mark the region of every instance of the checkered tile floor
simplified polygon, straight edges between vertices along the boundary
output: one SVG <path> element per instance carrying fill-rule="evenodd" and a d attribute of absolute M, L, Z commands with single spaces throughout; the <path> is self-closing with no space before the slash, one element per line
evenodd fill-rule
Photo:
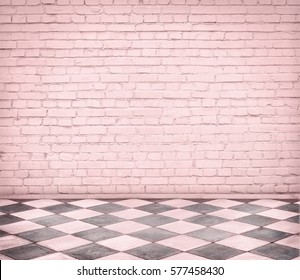
<path fill-rule="evenodd" d="M 73 259 L 132 260 L 143 259 L 150 260 L 165 259 L 172 260 L 211 259 L 215 260 L 234 259 L 260 260 L 265 259 L 299 259 L 300 240 L 299 210 L 300 202 L 288 200 L 191 200 L 177 199 L 152 201 L 148 200 L 132 199 L 113 201 L 88 199 L 84 200 L 31 200 L 27 201 L 7 200 L 0 200 L 0 259 Z"/>

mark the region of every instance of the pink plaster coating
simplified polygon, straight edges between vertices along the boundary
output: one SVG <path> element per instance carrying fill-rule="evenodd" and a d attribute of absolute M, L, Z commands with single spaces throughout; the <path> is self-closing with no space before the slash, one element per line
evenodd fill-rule
<path fill-rule="evenodd" d="M 291 198 L 299 193 L 300 180 L 299 109 L 299 16 L 300 2 L 295 0 L 249 1 L 201 1 L 195 0 L 113 1 L 7 0 L 0 4 L 0 195 L 8 197 L 44 196 L 48 198 L 66 195 L 83 197 L 161 197 L 216 196 L 226 198 L 236 195 L 275 197 L 280 194 Z"/>

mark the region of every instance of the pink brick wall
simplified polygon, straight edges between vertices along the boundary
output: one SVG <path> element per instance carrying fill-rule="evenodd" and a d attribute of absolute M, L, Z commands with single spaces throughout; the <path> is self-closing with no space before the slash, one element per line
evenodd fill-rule
<path fill-rule="evenodd" d="M 257 194 L 298 193 L 300 183 L 299 109 L 300 35 L 300 0 L 40 0 L 0 0 L 0 13 L 0 195 L 69 193 L 73 194 L 146 193 L 156 194 L 161 193 L 199 193 L 252 193 Z"/>

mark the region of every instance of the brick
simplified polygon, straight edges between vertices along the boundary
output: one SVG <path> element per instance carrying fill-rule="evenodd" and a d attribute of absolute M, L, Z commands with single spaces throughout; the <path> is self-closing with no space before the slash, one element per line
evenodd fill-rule
<path fill-rule="evenodd" d="M 101 3 L 104 1 L 98 0 L 85 0 L 85 4 L 87 5 L 91 5 L 92 6 L 100 4 L 101 1 Z M 113 1 L 111 0 L 110 0 L 111 2 Z"/>
<path fill-rule="evenodd" d="M 70 0 L 70 4 L 73 5 L 84 5 L 85 4 L 85 0 Z"/>
<path fill-rule="evenodd" d="M 72 14 L 74 12 L 72 7 L 68 6 L 56 5 L 58 6 L 52 5 L 46 5 L 48 6 L 44 6 L 45 12 L 47 14 L 53 15 L 62 14 Z"/>
<path fill-rule="evenodd" d="M 90 134 L 94 134 L 98 135 L 99 134 L 105 134 L 106 132 L 106 128 L 103 126 L 87 126 L 83 127 L 80 127 L 79 130 L 79 134 L 84 134 L 82 135 Z"/>
<path fill-rule="evenodd" d="M 140 5 L 142 6 L 137 6 L 133 7 L 132 12 L 135 14 L 159 14 L 161 11 L 161 7 L 157 6 L 152 6 L 142 5 L 144 6 Z"/>
<path fill-rule="evenodd" d="M 51 185 L 51 181 L 53 181 L 49 178 L 25 178 L 24 181 L 24 185 L 27 186 L 47 186 Z"/>
<path fill-rule="evenodd" d="M 0 129 L 0 136 L 16 136 L 20 135 L 20 128 L 14 127 L 7 127 L 1 126 Z"/>
<path fill-rule="evenodd" d="M 50 146 L 48 145 L 25 145 L 22 147 L 22 151 L 24 152 L 35 153 L 49 153 L 50 151 Z"/>
<path fill-rule="evenodd" d="M 197 168 L 220 168 L 222 165 L 222 161 L 220 160 L 196 160 L 195 164 Z"/>
<path fill-rule="evenodd" d="M 3 170 L 14 170 L 18 169 L 18 163 L 16 162 L 5 162 L 1 161 L 0 164 L 0 169 Z"/>
<path fill-rule="evenodd" d="M 97 185 L 95 186 L 104 185 L 109 185 L 111 181 L 110 178 L 100 177 L 92 177 L 88 178 L 83 178 L 82 180 L 82 184 L 85 185 Z"/>
<path fill-rule="evenodd" d="M 131 11 L 131 7 L 129 6 L 107 6 L 106 8 L 105 6 L 103 10 L 105 14 L 110 14 L 108 15 L 117 14 L 129 14 Z"/>
<path fill-rule="evenodd" d="M 23 117 L 42 117 L 46 116 L 46 110 L 44 109 L 30 109 L 22 110 L 24 109 L 20 110 L 22 109 L 18 110 L 18 116 Z"/>
<path fill-rule="evenodd" d="M 22 161 L 24 162 L 20 162 L 20 169 L 29 170 L 43 170 L 48 168 L 48 162 L 44 161 Z"/>
<path fill-rule="evenodd" d="M 47 115 L 50 117 L 75 117 L 76 115 L 76 111 L 72 109 L 48 109 L 47 111 Z"/>
<path fill-rule="evenodd" d="M 44 8 L 41 6 L 18 6 L 17 9 L 17 14 L 43 14 L 44 12 Z"/>
<path fill-rule="evenodd" d="M 81 178 L 78 178 L 75 177 L 71 178 L 55 178 L 53 179 L 53 183 L 54 185 L 65 186 L 72 186 L 81 185 Z"/>
<path fill-rule="evenodd" d="M 61 83 L 68 82 L 70 81 L 70 77 L 66 76 L 42 76 L 42 82 L 45 83 Z"/>
<path fill-rule="evenodd" d="M 29 5 L 36 6 L 34 5 L 39 5 L 41 2 L 40 0 L 26 0 L 26 4 Z M 44 2 L 47 3 L 44 1 L 47 1 L 48 0 L 43 0 L 42 1 L 43 4 Z M 54 1 L 53 0 L 49 0 L 48 1 L 50 1 L 51 4 L 51 2 L 52 1 L 53 4 Z"/>
<path fill-rule="evenodd" d="M 30 126 L 32 127 L 26 126 L 28 127 L 23 127 L 21 133 L 24 135 L 45 135 L 49 134 L 49 130 L 50 131 L 48 127 L 42 127 Z"/>
<path fill-rule="evenodd" d="M 109 150 L 109 146 L 107 145 L 102 145 L 96 144 L 98 145 L 82 145 L 80 150 L 82 151 L 80 152 L 86 152 L 99 153 L 108 152 Z"/>
<path fill-rule="evenodd" d="M 201 178 L 197 178 L 197 182 L 198 184 L 209 185 L 215 185 L 224 184 L 225 182 L 225 178 L 223 177 L 199 177 Z"/>
<path fill-rule="evenodd" d="M 167 184 L 168 182 L 168 178 L 162 178 L 164 177 L 159 178 L 155 177 L 151 178 L 152 177 L 145 177 L 141 178 L 141 184 L 150 185 L 160 185 Z"/>

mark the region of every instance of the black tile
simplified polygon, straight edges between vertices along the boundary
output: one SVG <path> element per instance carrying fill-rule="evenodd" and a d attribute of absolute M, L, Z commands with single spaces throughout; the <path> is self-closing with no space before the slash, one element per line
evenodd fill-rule
<path fill-rule="evenodd" d="M 18 217 L 7 214 L 5 215 L 0 216 L 0 225 L 4 225 L 14 223 L 21 221 L 22 221 L 22 219 Z"/>
<path fill-rule="evenodd" d="M 67 204 L 71 202 L 74 202 L 79 200 L 77 199 L 55 199 L 56 201 Z"/>
<path fill-rule="evenodd" d="M 200 225 L 207 226 L 211 226 L 228 221 L 229 220 L 220 217 L 209 215 L 201 215 L 197 216 L 191 217 L 187 219 L 184 220 L 187 222 L 194 223 Z"/>
<path fill-rule="evenodd" d="M 244 204 L 252 202 L 258 199 L 234 199 L 233 201 L 244 203 Z"/>
<path fill-rule="evenodd" d="M 215 200 L 216 199 L 190 199 L 188 200 L 194 202 L 199 203 L 203 203 Z"/>
<path fill-rule="evenodd" d="M 181 252 L 175 249 L 160 245 L 155 243 L 151 243 L 143 246 L 126 251 L 126 253 L 130 254 L 145 260 L 158 260 L 166 258 L 175 254 Z"/>
<path fill-rule="evenodd" d="M 102 227 L 116 223 L 123 222 L 124 220 L 124 219 L 107 214 L 108 215 L 101 215 L 94 217 L 87 218 L 82 220 L 84 222 L 88 223 Z"/>
<path fill-rule="evenodd" d="M 81 209 L 80 207 L 74 205 L 68 204 L 59 204 L 57 205 L 49 206 L 42 208 L 41 209 L 57 214 L 65 213 L 68 212 L 76 210 Z"/>
<path fill-rule="evenodd" d="M 90 207 L 88 209 L 96 211 L 102 213 L 111 213 L 120 211 L 128 209 L 128 208 L 117 204 L 111 203 L 106 203 L 108 204 L 104 204 Z"/>
<path fill-rule="evenodd" d="M 270 242 L 274 242 L 281 239 L 285 238 L 291 235 L 291 234 L 284 232 L 279 231 L 266 228 L 258 228 L 244 233 L 241 235 L 243 235 L 254 238 Z"/>
<path fill-rule="evenodd" d="M 25 204 L 19 203 L 15 203 L 17 204 L 14 204 L 3 206 L 0 207 L 0 212 L 8 213 L 8 214 L 20 212 L 34 209 L 36 208 L 29 206 Z"/>
<path fill-rule="evenodd" d="M 51 228 L 41 228 L 43 229 L 39 229 L 33 230 L 18 234 L 18 236 L 31 241 L 36 242 L 44 241 L 45 240 L 63 236 L 67 234 Z"/>
<path fill-rule="evenodd" d="M 220 207 L 215 206 L 203 203 L 199 203 L 197 204 L 192 205 L 184 207 L 183 208 L 183 209 L 195 212 L 204 214 L 212 212 L 223 209 Z"/>
<path fill-rule="evenodd" d="M 7 232 L 0 230 L 0 238 L 5 236 L 9 235 Z"/>
<path fill-rule="evenodd" d="M 244 251 L 239 250 L 225 246 L 217 244 L 209 244 L 204 246 L 190 250 L 189 253 L 213 260 L 225 260 L 229 258 L 233 257 L 242 253 L 244 253 Z"/>
<path fill-rule="evenodd" d="M 296 203 L 300 200 L 296 199 L 281 199 L 280 201 L 292 204 Z"/>
<path fill-rule="evenodd" d="M 27 245 L 11 248 L 0 252 L 3 254 L 13 259 L 20 260 L 27 260 L 47 255 L 48 254 L 54 253 L 54 251 L 36 244 L 29 244 Z"/>
<path fill-rule="evenodd" d="M 247 204 L 241 204 L 236 206 L 230 207 L 230 209 L 240 211 L 255 214 L 253 213 L 258 213 L 269 209 L 271 208 L 260 206 L 261 205 Z"/>
<path fill-rule="evenodd" d="M 63 252 L 66 254 L 76 259 L 81 260 L 93 260 L 110 255 L 116 253 L 117 253 L 117 251 L 100 245 L 92 243 L 93 244 L 90 244 L 79 247 L 65 251 Z"/>
<path fill-rule="evenodd" d="M 175 219 L 170 217 L 164 216 L 157 214 L 153 214 L 155 215 L 151 215 L 134 219 L 133 221 L 151 226 L 155 227 L 158 226 L 173 222 L 178 221 Z"/>
<path fill-rule="evenodd" d="M 145 199 L 145 201 L 146 201 L 153 204 L 162 204 L 166 201 L 171 200 L 169 199 Z"/>
<path fill-rule="evenodd" d="M 300 205 L 298 204 L 285 204 L 287 205 L 283 205 L 277 208 L 278 209 L 291 212 L 300 213 Z"/>
<path fill-rule="evenodd" d="M 49 215 L 51 216 L 42 217 L 30 220 L 31 221 L 38 224 L 49 227 L 65 223 L 70 222 L 75 220 L 64 216 L 58 215 Z"/>
<path fill-rule="evenodd" d="M 296 215 L 296 216 L 291 217 L 285 220 L 286 221 L 292 222 L 295 223 L 300 224 L 300 215 Z"/>
<path fill-rule="evenodd" d="M 257 215 L 253 214 L 255 215 L 251 215 L 243 217 L 236 219 L 236 221 L 245 223 L 257 226 L 265 226 L 276 222 L 280 220 L 278 220 L 273 218 Z"/>
<path fill-rule="evenodd" d="M 299 256 L 299 250 L 294 248 L 281 245 L 272 243 L 271 244 L 267 244 L 251 251 L 249 252 L 267 257 L 272 259 L 279 260 L 290 260 L 295 258 Z"/>
<path fill-rule="evenodd" d="M 83 231 L 73 234 L 75 236 L 88 240 L 93 242 L 97 242 L 103 240 L 116 237 L 121 235 L 120 233 L 110 230 L 103 228 L 95 228 L 89 230 Z"/>
<path fill-rule="evenodd" d="M 177 236 L 177 234 L 161 229 L 155 228 L 151 228 L 136 232 L 135 232 L 129 235 L 148 241 L 153 242 L 155 242 L 172 237 Z"/>
<path fill-rule="evenodd" d="M 224 231 L 212 228 L 206 228 L 191 232 L 186 235 L 193 237 L 201 239 L 212 242 L 216 242 L 223 239 L 233 236 L 235 234 Z"/>
<path fill-rule="evenodd" d="M 146 205 L 138 207 L 137 208 L 137 209 L 148 212 L 155 214 L 168 211 L 170 210 L 177 209 L 177 208 L 166 205 L 161 204 L 157 203 L 154 203 Z"/>

